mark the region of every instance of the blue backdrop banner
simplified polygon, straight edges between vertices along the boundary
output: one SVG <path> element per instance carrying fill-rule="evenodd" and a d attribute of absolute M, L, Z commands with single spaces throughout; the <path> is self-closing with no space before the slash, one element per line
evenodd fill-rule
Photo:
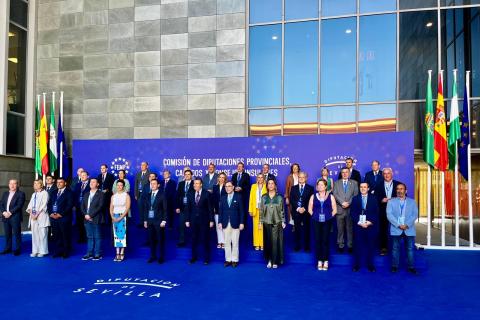
<path fill-rule="evenodd" d="M 109 170 L 116 176 L 119 169 L 125 169 L 132 186 L 135 174 L 140 169 L 141 161 L 148 161 L 151 171 L 159 173 L 165 168 L 169 168 L 174 178 L 182 175 L 183 167 L 188 166 L 192 169 L 194 176 L 203 177 L 210 162 L 215 163 L 218 172 L 224 171 L 230 178 L 236 169 L 236 164 L 240 161 L 244 162 L 246 171 L 251 175 L 252 184 L 256 174 L 260 172 L 263 163 L 269 163 L 273 174 L 277 177 L 280 192 L 284 193 L 284 186 L 292 164 L 299 163 L 302 170 L 309 174 L 308 182 L 313 185 L 320 174 L 322 167 L 329 168 L 331 176 L 335 181 L 346 157 L 353 157 L 355 168 L 360 171 L 362 178 L 366 172 L 370 170 L 371 160 L 378 160 L 383 168 L 392 167 L 395 179 L 406 183 L 409 193 L 413 196 L 414 178 L 414 155 L 413 132 L 390 132 L 386 133 L 370 133 L 327 135 L 279 136 L 271 137 L 207 138 L 100 140 L 73 140 L 74 173 L 79 166 L 89 171 L 91 176 L 96 176 L 102 163 L 108 164 Z"/>

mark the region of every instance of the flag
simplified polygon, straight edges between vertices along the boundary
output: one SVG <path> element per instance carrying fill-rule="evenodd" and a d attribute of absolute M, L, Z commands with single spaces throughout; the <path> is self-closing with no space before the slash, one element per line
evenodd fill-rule
<path fill-rule="evenodd" d="M 47 139 L 48 134 L 47 123 L 45 108 L 45 95 L 42 103 L 40 119 L 40 154 L 42 174 L 44 175 L 48 174 L 49 170 L 48 152 Z"/>
<path fill-rule="evenodd" d="M 447 144 L 446 125 L 446 121 L 444 105 L 443 90 L 443 84 L 442 73 L 440 73 L 438 80 L 438 89 L 436 111 L 435 117 L 434 142 L 434 164 L 435 168 L 441 171 L 446 171 L 448 168 L 448 155 Z"/>
<path fill-rule="evenodd" d="M 469 170 L 468 165 L 468 148 L 470 144 L 470 123 L 469 114 L 470 100 L 469 77 L 467 72 L 464 94 L 463 109 L 461 113 L 461 122 L 462 120 L 461 129 L 461 140 L 459 144 L 458 152 L 459 152 L 458 158 L 459 164 L 459 170 L 462 176 L 468 181 L 468 174 Z"/>
<path fill-rule="evenodd" d="M 429 71 L 427 88 L 426 97 L 426 105 L 424 123 L 424 159 L 427 164 L 434 166 L 434 117 L 432 96 L 431 79 L 431 71 Z"/>
<path fill-rule="evenodd" d="M 53 175 L 57 168 L 57 160 L 58 156 L 57 151 L 57 142 L 55 118 L 55 93 L 52 93 L 52 102 L 50 110 L 50 115 L 49 138 L 49 157 L 50 171 Z"/>
<path fill-rule="evenodd" d="M 57 153 L 59 157 L 58 159 L 59 161 L 59 166 L 58 166 L 60 169 L 60 160 L 62 169 L 61 176 L 67 179 L 70 177 L 70 171 L 67 154 L 67 148 L 66 146 L 62 123 L 63 115 L 63 110 L 61 106 L 60 108 L 60 112 L 58 122 L 58 130 L 57 149 Z M 60 98 L 63 99 L 63 97 Z"/>
<path fill-rule="evenodd" d="M 39 100 L 40 98 L 38 95 L 35 111 L 35 173 L 39 175 L 42 175 L 42 170 L 40 154 L 40 104 Z"/>
<path fill-rule="evenodd" d="M 460 139 L 461 132 L 460 134 L 459 113 L 458 99 L 457 88 L 456 71 L 454 71 L 453 81 L 452 96 L 451 106 L 450 110 L 449 127 L 448 148 L 449 154 L 449 169 L 454 170 L 457 163 L 457 146 L 456 142 Z"/>

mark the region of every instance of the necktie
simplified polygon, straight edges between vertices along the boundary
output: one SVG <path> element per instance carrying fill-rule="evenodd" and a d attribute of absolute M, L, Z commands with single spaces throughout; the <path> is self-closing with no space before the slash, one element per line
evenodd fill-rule
<path fill-rule="evenodd" d="M 186 182 L 185 187 L 185 194 L 189 189 L 189 182 Z"/>
<path fill-rule="evenodd" d="M 92 198 L 93 198 L 93 195 L 90 193 L 88 201 L 87 209 L 87 213 L 89 213 L 89 210 Z"/>
<path fill-rule="evenodd" d="M 376 183 L 377 179 L 377 172 L 374 172 L 374 180 Z"/>
<path fill-rule="evenodd" d="M 151 200 L 151 205 L 152 207 L 155 199 L 156 193 L 153 193 L 152 191 Z"/>
<path fill-rule="evenodd" d="M 229 208 L 231 206 L 232 198 L 233 198 L 230 194 L 228 197 L 228 204 Z"/>
<path fill-rule="evenodd" d="M 62 192 L 62 190 L 59 190 L 57 194 L 57 198 L 59 198 L 61 196 Z"/>
<path fill-rule="evenodd" d="M 242 173 L 238 173 L 237 177 L 237 181 L 238 183 L 241 179 L 241 177 Z"/>
<path fill-rule="evenodd" d="M 105 174 L 103 174 L 102 177 L 102 184 L 105 180 Z"/>
<path fill-rule="evenodd" d="M 367 201 L 367 197 L 366 196 L 362 196 L 362 209 L 365 210 L 366 208 Z"/>
<path fill-rule="evenodd" d="M 305 186 L 301 185 L 300 190 L 300 196 L 302 196 L 304 191 L 304 187 Z"/>
<path fill-rule="evenodd" d="M 165 191 L 168 181 L 166 178 L 164 185 L 164 189 Z"/>
<path fill-rule="evenodd" d="M 81 189 L 83 192 L 86 186 L 86 182 L 83 182 L 82 185 Z"/>
<path fill-rule="evenodd" d="M 197 191 L 195 199 L 195 203 L 198 205 L 200 198 L 200 193 L 198 192 Z"/>
<path fill-rule="evenodd" d="M 347 183 L 345 180 L 343 183 L 344 191 L 344 193 L 347 193 Z"/>

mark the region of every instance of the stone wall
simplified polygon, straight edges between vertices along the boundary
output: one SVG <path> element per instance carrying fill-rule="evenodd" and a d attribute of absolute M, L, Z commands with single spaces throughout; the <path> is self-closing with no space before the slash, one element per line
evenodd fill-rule
<path fill-rule="evenodd" d="M 246 136 L 245 70 L 245 30 L 246 23 L 245 0 L 205 0 L 197 1 L 175 0 L 39 0 L 37 19 L 37 92 L 65 91 L 65 112 L 64 125 L 68 142 L 74 139 L 89 139 Z"/>

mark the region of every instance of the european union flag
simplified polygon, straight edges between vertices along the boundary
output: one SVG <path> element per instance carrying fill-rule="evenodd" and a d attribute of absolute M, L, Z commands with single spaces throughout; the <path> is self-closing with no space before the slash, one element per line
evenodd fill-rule
<path fill-rule="evenodd" d="M 469 80 L 467 76 L 467 80 L 465 88 L 464 93 L 463 109 L 460 115 L 462 124 L 461 125 L 461 137 L 458 149 L 459 170 L 462 176 L 468 181 L 468 174 L 469 170 L 468 165 L 468 147 L 470 143 L 470 136 L 469 107 L 470 103 L 469 102 Z"/>

